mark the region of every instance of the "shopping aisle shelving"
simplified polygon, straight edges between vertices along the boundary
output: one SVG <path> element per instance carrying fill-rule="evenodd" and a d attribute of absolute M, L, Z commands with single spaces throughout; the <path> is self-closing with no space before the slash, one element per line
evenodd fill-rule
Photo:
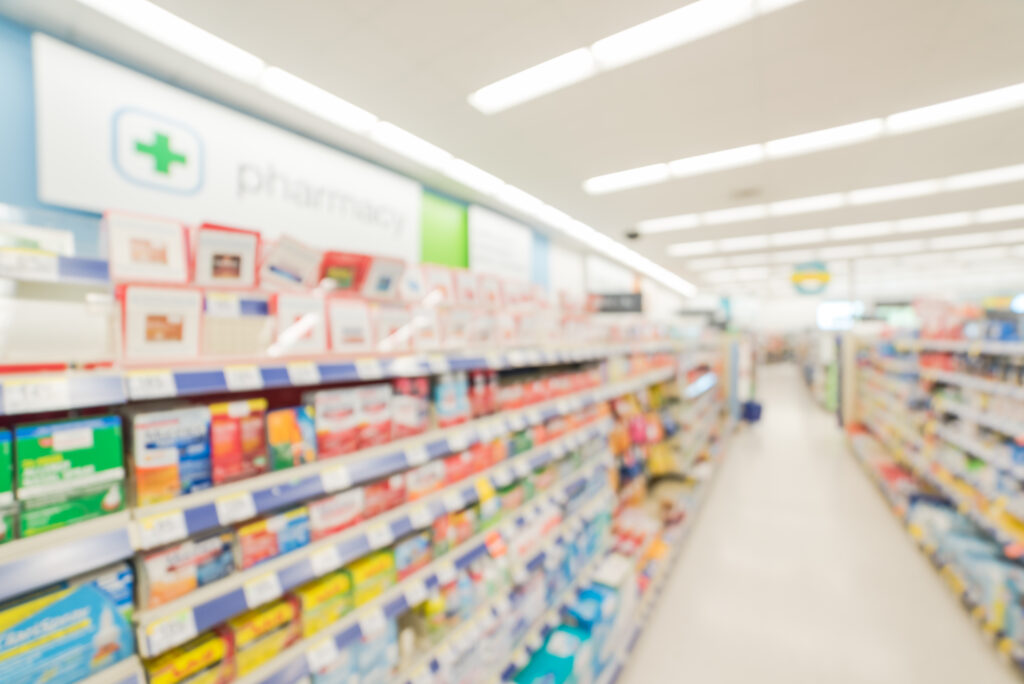
<path fill-rule="evenodd" d="M 714 684 L 825 684 L 959 684 L 963 682 L 1009 683 L 1017 681 L 1011 670 L 1001 663 L 924 557 L 917 552 L 851 454 L 833 415 L 819 409 L 802 385 L 796 367 L 786 366 L 759 370 L 765 408 L 765 422 L 736 436 L 707 497 L 704 510 L 619 681 L 628 684 L 685 680 Z"/>

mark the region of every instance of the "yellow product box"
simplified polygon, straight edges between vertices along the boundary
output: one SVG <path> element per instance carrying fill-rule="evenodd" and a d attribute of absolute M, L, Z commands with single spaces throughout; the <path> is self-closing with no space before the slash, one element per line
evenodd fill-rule
<path fill-rule="evenodd" d="M 397 579 L 397 572 L 393 552 L 389 549 L 374 552 L 352 563 L 349 567 L 353 589 L 354 606 L 359 607 L 374 599 L 396 583 Z"/>
<path fill-rule="evenodd" d="M 242 677 L 279 654 L 301 637 L 301 618 L 299 600 L 290 595 L 267 605 L 250 611 L 230 620 L 228 625 L 234 635 L 237 676 Z"/>
<path fill-rule="evenodd" d="M 177 684 L 184 682 L 191 684 L 224 684 L 235 678 L 235 667 L 233 637 L 230 630 L 219 626 L 212 631 L 146 662 L 145 667 L 149 684 Z"/>
<path fill-rule="evenodd" d="M 297 589 L 295 594 L 300 603 L 302 619 L 303 639 L 312 636 L 326 628 L 351 611 L 353 607 L 352 580 L 348 570 L 343 569 L 328 574 Z"/>

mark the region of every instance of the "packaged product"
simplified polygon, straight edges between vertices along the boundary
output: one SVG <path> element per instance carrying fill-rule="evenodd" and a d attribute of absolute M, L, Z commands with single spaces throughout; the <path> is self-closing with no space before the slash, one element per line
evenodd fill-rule
<path fill-rule="evenodd" d="M 466 541 L 474 535 L 479 529 L 478 513 L 475 507 L 471 507 L 451 514 L 451 535 L 452 544 L 456 546 Z"/>
<path fill-rule="evenodd" d="M 479 502 L 473 507 L 477 509 L 478 519 L 478 530 L 482 531 L 493 526 L 500 520 L 502 508 L 501 499 L 495 495 Z"/>
<path fill-rule="evenodd" d="M 470 415 L 468 392 L 468 381 L 465 373 L 445 373 L 436 378 L 433 388 L 433 400 L 435 417 L 437 426 L 443 428 L 462 423 L 468 420 Z"/>
<path fill-rule="evenodd" d="M 445 513 L 440 516 L 435 518 L 431 526 L 433 549 L 434 556 L 438 557 L 448 552 L 451 548 L 454 536 L 454 530 L 451 519 L 452 514 Z"/>
<path fill-rule="evenodd" d="M 235 659 L 238 678 L 246 675 L 282 652 L 289 646 L 301 638 L 302 626 L 299 600 L 295 596 L 287 595 L 281 599 L 247 612 L 229 620 L 228 625 L 232 632 L 235 646 Z"/>
<path fill-rule="evenodd" d="M 353 598 L 355 607 L 359 607 L 374 599 L 395 584 L 397 579 L 394 553 L 389 549 L 384 549 L 372 553 L 352 563 L 349 567 L 353 588 Z"/>
<path fill-rule="evenodd" d="M 394 555 L 398 580 L 404 579 L 413 573 L 429 564 L 432 558 L 432 539 L 429 531 L 422 531 L 411 534 L 394 544 Z"/>
<path fill-rule="evenodd" d="M 0 507 L 0 544 L 13 540 L 17 526 L 17 507 L 12 505 L 8 506 Z"/>
<path fill-rule="evenodd" d="M 438 491 L 444 487 L 446 479 L 446 467 L 443 461 L 432 461 L 408 471 L 406 477 L 406 482 L 409 500 L 416 500 Z"/>
<path fill-rule="evenodd" d="M 353 607 L 352 580 L 348 569 L 342 569 L 330 573 L 299 588 L 295 592 L 301 608 L 303 637 L 308 638 L 325 629 L 351 611 Z"/>
<path fill-rule="evenodd" d="M 313 672 L 312 679 L 312 684 L 360 684 L 357 659 L 359 642 L 355 642 L 338 652 L 333 661 L 322 669 Z"/>
<path fill-rule="evenodd" d="M 506 511 L 516 510 L 525 503 L 526 497 L 526 492 L 522 482 L 514 482 L 498 490 L 498 492 L 501 504 L 501 508 Z"/>
<path fill-rule="evenodd" d="M 15 430 L 15 453 L 17 465 L 17 498 L 24 500 L 123 480 L 125 475 L 122 458 L 122 425 L 119 415 L 103 417 L 19 426 Z"/>
<path fill-rule="evenodd" d="M 312 541 L 317 541 L 355 525 L 362 519 L 365 503 L 364 488 L 357 487 L 308 503 L 308 509 Z"/>
<path fill-rule="evenodd" d="M 400 473 L 364 486 L 364 504 L 363 519 L 368 519 L 390 510 L 404 503 L 407 498 L 407 473 Z"/>
<path fill-rule="evenodd" d="M 470 477 L 476 471 L 474 455 L 472 451 L 468 450 L 446 457 L 443 461 L 445 473 L 444 482 L 448 484 L 456 483 Z"/>
<path fill-rule="evenodd" d="M 328 458 L 356 451 L 359 447 L 360 419 L 360 395 L 358 389 L 333 389 L 314 392 L 304 395 L 304 402 L 313 404 L 317 442 L 317 449 L 320 459 Z"/>
<path fill-rule="evenodd" d="M 232 631 L 228 626 L 222 625 L 211 630 L 188 642 L 144 663 L 149 684 L 226 684 L 236 677 L 234 637 Z"/>
<path fill-rule="evenodd" d="M 117 482 L 87 488 L 70 490 L 28 500 L 22 502 L 18 519 L 19 537 L 26 537 L 96 518 L 122 510 L 125 504 L 124 481 Z"/>
<path fill-rule="evenodd" d="M 423 377 L 418 378 L 398 378 L 392 382 L 392 438 L 397 439 L 415 435 L 426 431 L 429 426 L 429 380 Z"/>
<path fill-rule="evenodd" d="M 382 383 L 369 385 L 359 388 L 360 406 L 360 424 L 359 443 L 361 449 L 388 442 L 391 438 L 392 424 L 392 413 L 391 409 L 392 389 L 390 384 Z"/>
<path fill-rule="evenodd" d="M 267 452 L 265 422 L 268 401 L 263 398 L 244 400 L 210 405 L 211 419 L 211 446 L 212 480 L 217 485 L 250 477 L 269 471 L 269 462 Z"/>
<path fill-rule="evenodd" d="M 201 352 L 203 357 L 257 358 L 266 355 L 274 341 L 276 319 L 270 315 L 270 295 L 254 292 L 238 292 L 205 290 L 204 295 L 204 305 L 201 334 Z"/>
<path fill-rule="evenodd" d="M 310 520 L 307 508 L 303 506 L 268 516 L 261 519 L 239 526 L 237 532 L 237 557 L 238 567 L 243 570 L 262 562 L 279 556 L 308 545 L 311 538 Z"/>
<path fill-rule="evenodd" d="M 592 647 L 587 634 L 580 630 L 562 625 L 558 627 L 549 635 L 542 648 L 534 654 L 527 666 L 515 676 L 514 681 L 518 684 L 582 684 L 594 681 Z"/>
<path fill-rule="evenodd" d="M 587 634 L 591 642 L 594 659 L 592 666 L 594 675 L 598 676 L 613 662 L 616 651 L 617 643 L 610 640 L 618 612 L 618 599 L 616 591 L 600 585 L 592 585 L 579 593 L 577 597 L 564 611 L 566 624 Z"/>
<path fill-rule="evenodd" d="M 130 611 L 132 591 L 131 570 L 125 563 L 111 571 L 102 573 L 90 578 L 59 586 L 0 608 L 0 681 L 15 683 L 46 682 L 50 684 L 69 684 L 86 678 L 132 655 L 135 649 Z"/>
<path fill-rule="evenodd" d="M 314 409 L 310 406 L 300 406 L 270 411 L 267 415 L 267 438 L 273 471 L 313 462 L 317 459 Z"/>
<path fill-rule="evenodd" d="M 209 408 L 200 406 L 137 414 L 131 416 L 132 454 L 130 462 L 134 474 L 136 504 L 142 506 L 164 501 L 210 487 L 212 483 L 210 452 L 210 432 L 211 418 Z"/>
<path fill-rule="evenodd" d="M 7 506 L 14 501 L 13 485 L 12 439 L 10 431 L 5 429 L 0 429 L 0 506 Z"/>
<path fill-rule="evenodd" d="M 392 681 L 392 677 L 398 664 L 398 641 L 397 626 L 394 620 L 387 620 L 385 627 L 380 633 L 362 638 L 357 653 L 357 660 L 360 684 L 387 684 Z"/>
<path fill-rule="evenodd" d="M 184 541 L 162 550 L 146 554 L 139 561 L 141 571 L 140 592 L 140 602 L 145 607 L 152 608 L 172 601 L 200 587 L 230 575 L 236 569 L 232 535 L 226 532 L 202 539 Z"/>

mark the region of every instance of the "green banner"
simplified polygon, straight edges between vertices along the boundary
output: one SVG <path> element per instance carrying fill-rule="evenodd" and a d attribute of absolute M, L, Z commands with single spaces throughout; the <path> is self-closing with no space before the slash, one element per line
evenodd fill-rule
<path fill-rule="evenodd" d="M 422 202 L 421 235 L 421 262 L 463 268 L 468 268 L 468 236 L 467 205 L 428 191 L 424 191 Z"/>

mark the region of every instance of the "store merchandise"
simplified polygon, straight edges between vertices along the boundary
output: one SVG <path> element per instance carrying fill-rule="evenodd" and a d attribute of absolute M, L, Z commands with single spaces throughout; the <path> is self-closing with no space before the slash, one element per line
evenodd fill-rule
<path fill-rule="evenodd" d="M 353 609 L 352 580 L 349 569 L 342 569 L 330 573 L 297 589 L 295 593 L 300 603 L 302 620 L 303 637 L 308 638 L 331 626 Z"/>
<path fill-rule="evenodd" d="M 354 562 L 349 567 L 353 589 L 353 602 L 355 607 L 359 607 L 374 599 L 395 584 L 397 577 L 395 558 L 394 552 L 390 548 L 373 552 Z"/>
<path fill-rule="evenodd" d="M 392 415 L 392 439 L 399 439 L 423 433 L 430 427 L 430 382 L 428 378 L 420 377 L 418 378 L 396 378 L 392 383 L 391 411 Z"/>
<path fill-rule="evenodd" d="M 271 314 L 271 299 L 269 295 L 257 292 L 246 292 L 209 290 L 204 293 L 204 306 L 201 335 L 201 350 L 204 357 L 246 359 L 266 357 L 274 342 L 276 321 Z"/>
<path fill-rule="evenodd" d="M 384 383 L 377 383 L 359 388 L 359 448 L 366 448 L 389 442 L 392 438 L 392 388 L 390 384 Z"/>
<path fill-rule="evenodd" d="M 17 426 L 14 437 L 14 448 L 16 463 L 17 497 L 23 501 L 45 495 L 123 480 L 124 476 L 121 419 L 117 416 L 106 416 L 98 418 Z"/>
<path fill-rule="evenodd" d="M 197 228 L 195 237 L 194 262 L 194 283 L 207 287 L 238 288 L 251 289 L 257 286 L 257 265 L 261 240 L 258 232 L 232 228 L 206 223 Z"/>
<path fill-rule="evenodd" d="M 363 518 L 365 506 L 365 492 L 363 487 L 357 487 L 317 500 L 311 501 L 307 506 L 309 515 L 311 539 L 316 541 L 340 532 L 359 523 Z"/>
<path fill-rule="evenodd" d="M 234 536 L 226 532 L 196 540 L 187 540 L 158 551 L 145 554 L 139 558 L 138 565 L 140 572 L 139 590 L 140 604 L 145 608 L 153 608 L 170 602 L 206 585 L 228 576 L 235 571 Z"/>
<path fill-rule="evenodd" d="M 328 329 L 331 351 L 343 354 L 353 354 L 371 352 L 374 348 L 374 332 L 371 322 L 369 304 L 365 301 L 344 296 L 332 296 L 327 299 L 327 311 Z"/>
<path fill-rule="evenodd" d="M 429 531 L 421 531 L 412 534 L 397 542 L 394 547 L 394 555 L 397 577 L 399 581 L 426 566 L 432 560 L 432 539 Z"/>
<path fill-rule="evenodd" d="M 27 537 L 83 522 L 122 510 L 125 506 L 125 493 L 123 480 L 113 483 L 56 492 L 22 501 L 18 519 L 18 536 Z"/>
<path fill-rule="evenodd" d="M 407 471 L 364 485 L 364 495 L 363 516 L 365 520 L 393 509 L 414 498 L 409 494 L 407 483 L 413 471 Z"/>
<path fill-rule="evenodd" d="M 281 293 L 273 296 L 271 300 L 271 311 L 276 320 L 276 339 L 270 349 L 271 356 L 315 356 L 325 354 L 328 349 L 324 299 L 317 295 Z"/>
<path fill-rule="evenodd" d="M 304 402 L 313 406 L 314 416 L 317 438 L 317 451 L 321 459 L 333 457 L 352 452 L 359 448 L 361 412 L 361 396 L 359 390 L 354 387 L 345 389 L 323 390 L 304 395 Z"/>
<path fill-rule="evenodd" d="M 134 285 L 127 285 L 120 289 L 123 315 L 123 355 L 126 360 L 136 362 L 148 361 L 153 362 L 177 361 L 197 358 L 200 353 L 200 330 L 202 326 L 203 296 L 201 290 L 184 287 L 161 287 Z"/>
<path fill-rule="evenodd" d="M 188 282 L 190 266 L 187 228 L 180 223 L 160 218 L 111 211 L 104 214 L 103 225 L 109 250 L 109 268 L 111 276 L 115 281 L 183 284 Z"/>
<path fill-rule="evenodd" d="M 281 290 L 310 289 L 316 285 L 319 279 L 321 260 L 320 252 L 288 236 L 283 236 L 265 250 L 259 276 L 261 286 Z"/>
<path fill-rule="evenodd" d="M 270 451 L 271 470 L 279 470 L 314 462 L 317 458 L 314 408 L 310 406 L 301 406 L 269 411 L 266 417 L 268 446 Z"/>
<path fill-rule="evenodd" d="M 261 398 L 215 404 L 210 406 L 211 420 L 210 438 L 211 442 L 210 453 L 213 484 L 217 485 L 254 476 L 268 471 L 270 467 L 266 439 L 266 426 L 267 400 Z"/>
<path fill-rule="evenodd" d="M 436 378 L 433 388 L 433 401 L 436 426 L 443 428 L 463 423 L 470 419 L 471 415 L 467 374 L 463 372 L 442 374 Z"/>
<path fill-rule="evenodd" d="M 235 678 L 236 670 L 234 635 L 229 626 L 220 626 L 183 645 L 170 650 L 160 656 L 144 663 L 148 681 L 152 684 L 191 684 L 199 682 L 206 684 L 226 684 Z"/>
<path fill-rule="evenodd" d="M 13 447 L 12 436 L 9 430 L 4 429 L 0 429 L 0 507 L 5 507 L 13 503 L 14 499 L 13 473 L 14 469 L 13 460 Z"/>
<path fill-rule="evenodd" d="M 289 595 L 278 600 L 250 611 L 229 621 L 228 626 L 232 633 L 234 642 L 236 671 L 238 677 L 243 677 L 282 652 L 302 636 L 301 603 L 296 597 Z"/>
<path fill-rule="evenodd" d="M 243 570 L 265 561 L 285 554 L 308 545 L 311 540 L 311 527 L 309 514 L 305 505 L 290 510 L 270 515 L 258 520 L 239 526 L 237 532 L 237 566 Z"/>
<path fill-rule="evenodd" d="M 135 503 L 141 506 L 157 503 L 202 490 L 212 485 L 210 449 L 210 436 L 211 416 L 209 408 L 200 406 L 153 412 L 134 413 L 130 419 L 132 457 L 129 462 L 132 478 L 135 484 Z"/>

